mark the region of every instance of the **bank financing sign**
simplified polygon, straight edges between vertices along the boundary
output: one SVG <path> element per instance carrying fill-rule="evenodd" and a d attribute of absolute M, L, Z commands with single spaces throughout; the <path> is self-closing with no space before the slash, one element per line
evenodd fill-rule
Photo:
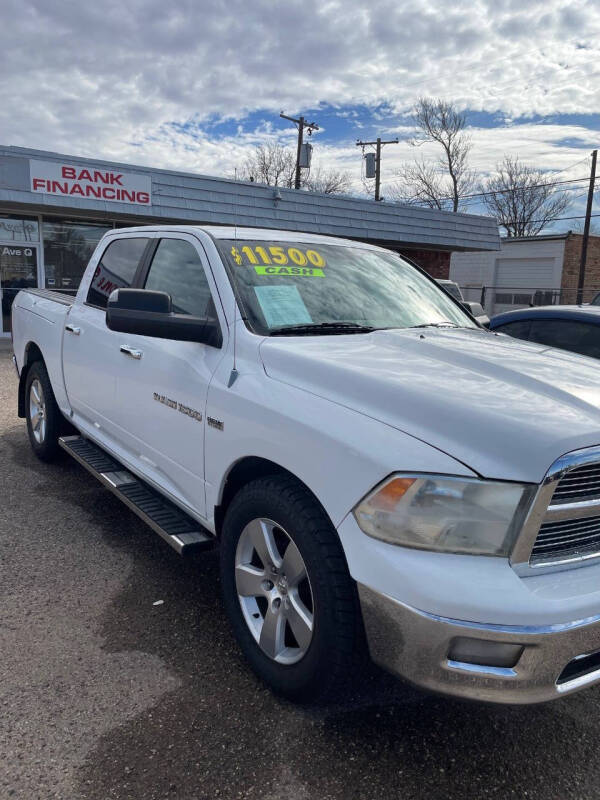
<path fill-rule="evenodd" d="M 85 199 L 105 201 L 134 205 L 151 205 L 151 180 L 150 176 L 99 167 L 77 165 L 66 163 L 30 160 L 31 192 Z"/>

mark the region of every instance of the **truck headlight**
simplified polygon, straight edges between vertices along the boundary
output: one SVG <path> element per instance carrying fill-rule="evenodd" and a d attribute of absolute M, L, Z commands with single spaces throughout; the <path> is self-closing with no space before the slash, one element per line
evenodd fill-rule
<path fill-rule="evenodd" d="M 408 547 L 446 552 L 508 556 L 532 498 L 534 489 L 532 485 L 444 476 L 416 474 L 410 475 L 397 474 L 389 478 L 377 487 L 357 505 L 353 512 L 359 526 L 368 535 L 387 542 Z"/>

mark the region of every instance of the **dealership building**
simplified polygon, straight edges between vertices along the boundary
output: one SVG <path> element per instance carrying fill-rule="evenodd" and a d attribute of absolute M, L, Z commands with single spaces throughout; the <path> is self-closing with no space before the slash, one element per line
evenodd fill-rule
<path fill-rule="evenodd" d="M 350 238 L 384 246 L 409 256 L 435 277 L 448 277 L 451 252 L 497 251 L 500 246 L 497 223 L 489 217 L 452 213 L 406 205 L 300 191 L 254 183 L 97 160 L 9 146 L 0 146 L 0 293 L 2 300 L 2 335 L 9 335 L 11 302 L 20 288 L 39 287 L 75 293 L 88 261 L 100 237 L 111 228 L 148 224 L 219 224 L 301 231 Z"/>

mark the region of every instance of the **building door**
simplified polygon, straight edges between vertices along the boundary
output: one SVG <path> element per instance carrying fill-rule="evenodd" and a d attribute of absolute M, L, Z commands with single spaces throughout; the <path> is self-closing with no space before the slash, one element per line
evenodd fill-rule
<path fill-rule="evenodd" d="M 14 299 L 20 289 L 38 287 L 38 254 L 36 246 L 15 242 L 8 242 L 4 244 L 0 241 L 0 293 L 2 313 L 2 326 L 0 334 L 5 335 L 11 332 L 11 310 Z"/>

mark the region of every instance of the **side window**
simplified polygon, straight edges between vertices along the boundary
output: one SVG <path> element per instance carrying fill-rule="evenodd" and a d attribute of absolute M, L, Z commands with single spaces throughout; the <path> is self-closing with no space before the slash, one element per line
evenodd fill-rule
<path fill-rule="evenodd" d="M 173 239 L 161 239 L 152 262 L 145 285 L 146 289 L 165 292 L 172 297 L 173 312 L 201 317 L 206 316 L 212 298 L 209 286 L 200 257 L 193 246 L 185 240 Z"/>
<path fill-rule="evenodd" d="M 130 238 L 126 239 L 117 239 L 109 244 L 103 254 L 92 279 L 86 300 L 89 304 L 103 308 L 106 308 L 108 297 L 114 289 L 127 287 L 131 286 L 139 264 L 149 239 L 145 238 Z"/>
<path fill-rule="evenodd" d="M 564 320 L 546 320 L 532 323 L 530 338 L 533 341 L 550 346 L 597 358 L 600 357 L 600 327 L 588 323 Z"/>
<path fill-rule="evenodd" d="M 529 320 L 521 320 L 494 327 L 494 331 L 505 333 L 513 337 L 523 339 L 528 339 L 530 331 L 531 323 Z"/>

